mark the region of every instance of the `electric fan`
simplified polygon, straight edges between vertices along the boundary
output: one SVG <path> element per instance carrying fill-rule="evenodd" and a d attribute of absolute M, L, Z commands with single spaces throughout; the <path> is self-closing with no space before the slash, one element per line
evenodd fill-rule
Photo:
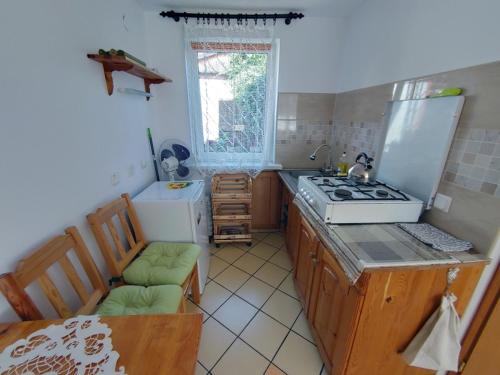
<path fill-rule="evenodd" d="M 159 150 L 159 162 L 161 170 L 166 177 L 170 180 L 173 181 L 177 179 L 184 179 L 189 176 L 190 172 L 189 168 L 185 164 L 186 160 L 190 158 L 190 151 L 181 141 L 174 139 L 168 139 L 161 144 Z"/>

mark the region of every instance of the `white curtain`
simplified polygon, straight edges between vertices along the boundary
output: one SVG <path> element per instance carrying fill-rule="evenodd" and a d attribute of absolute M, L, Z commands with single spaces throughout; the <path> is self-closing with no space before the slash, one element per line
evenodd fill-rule
<path fill-rule="evenodd" d="M 274 164 L 275 152 L 275 128 L 279 45 L 279 41 L 274 38 L 274 27 L 238 24 L 220 25 L 220 19 L 216 26 L 212 20 L 212 25 L 185 25 L 185 48 L 191 134 L 194 158 L 198 169 L 205 175 L 243 171 L 255 176 L 263 169 Z"/>

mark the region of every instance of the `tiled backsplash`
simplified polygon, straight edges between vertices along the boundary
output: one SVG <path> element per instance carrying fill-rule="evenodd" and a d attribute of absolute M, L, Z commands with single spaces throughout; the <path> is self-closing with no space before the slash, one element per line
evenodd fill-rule
<path fill-rule="evenodd" d="M 371 157 L 377 157 L 379 149 L 382 132 L 380 128 L 380 124 L 376 122 L 353 122 L 335 121 L 332 131 L 333 153 L 333 159 L 338 160 L 345 151 L 348 162 L 352 163 L 360 152 L 364 152 Z"/>
<path fill-rule="evenodd" d="M 446 165 L 444 179 L 448 182 L 461 186 L 473 191 L 476 191 L 500 197 L 500 130 L 482 129 L 477 128 L 475 129 L 468 128 L 466 129 L 461 129 L 456 133 L 448 160 Z"/>
<path fill-rule="evenodd" d="M 450 196 L 453 201 L 449 212 L 440 211 L 434 208 L 424 214 L 424 220 L 436 225 L 460 238 L 470 240 L 479 251 L 487 252 L 497 235 L 500 216 L 500 109 L 498 102 L 500 95 L 500 62 L 488 64 L 437 74 L 420 78 L 397 82 L 336 94 L 333 127 L 334 161 L 339 157 L 345 147 L 351 164 L 356 153 L 361 150 L 374 153 L 376 158 L 385 132 L 385 125 L 383 115 L 388 101 L 422 98 L 437 90 L 448 87 L 460 87 L 464 89 L 465 103 L 439 189 L 440 193 Z"/>
<path fill-rule="evenodd" d="M 327 152 L 323 151 L 314 162 L 310 160 L 309 156 L 317 146 L 323 143 L 331 144 L 332 122 L 335 94 L 297 93 L 280 93 L 278 99 L 278 112 L 276 142 L 276 161 L 281 164 L 286 168 L 317 168 L 322 167 L 326 159 Z"/>

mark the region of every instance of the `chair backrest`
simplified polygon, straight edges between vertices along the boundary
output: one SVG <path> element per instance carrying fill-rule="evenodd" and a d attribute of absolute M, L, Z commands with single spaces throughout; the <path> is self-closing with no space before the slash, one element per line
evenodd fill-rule
<path fill-rule="evenodd" d="M 101 299 L 107 292 L 107 288 L 81 236 L 76 227 L 68 227 L 63 235 L 57 236 L 19 262 L 15 271 L 0 276 L 0 290 L 22 320 L 36 320 L 43 319 L 43 315 L 25 290 L 33 281 L 37 283 L 59 316 L 65 318 L 80 314 L 91 314 Z M 47 271 L 56 263 L 60 266 L 73 289 L 78 296 L 82 304 L 74 313 L 66 302 Z M 68 255 L 73 249 L 82 269 L 86 274 L 93 288 L 90 292 L 80 277 L 75 266 Z"/>
<path fill-rule="evenodd" d="M 119 278 L 126 267 L 147 244 L 136 211 L 128 194 L 122 194 L 121 197 L 111 202 L 105 206 L 97 209 L 95 213 L 89 214 L 87 218 L 113 278 Z M 126 243 L 123 242 L 115 224 L 119 222 L 119 226 L 126 239 Z"/>

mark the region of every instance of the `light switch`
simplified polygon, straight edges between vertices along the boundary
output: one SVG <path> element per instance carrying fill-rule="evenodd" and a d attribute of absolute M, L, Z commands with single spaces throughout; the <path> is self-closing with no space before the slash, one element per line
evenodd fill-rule
<path fill-rule="evenodd" d="M 437 193 L 435 197 L 433 206 L 438 209 L 445 212 L 449 212 L 450 207 L 452 202 L 452 198 L 443 194 Z"/>

